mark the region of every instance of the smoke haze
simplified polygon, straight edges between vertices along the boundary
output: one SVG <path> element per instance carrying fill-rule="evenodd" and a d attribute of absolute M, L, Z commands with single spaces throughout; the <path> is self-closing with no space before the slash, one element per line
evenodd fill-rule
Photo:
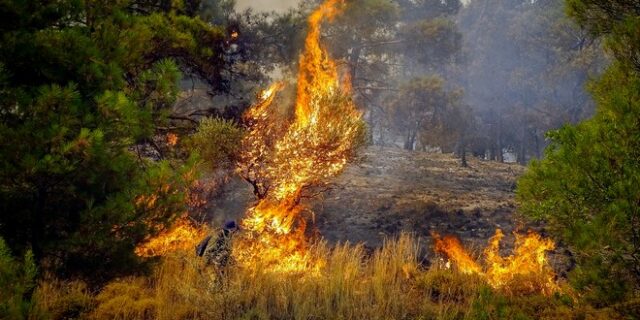
<path fill-rule="evenodd" d="M 257 11 L 269 12 L 270 11 L 282 12 L 296 6 L 299 2 L 299 0 L 238 0 L 236 4 L 236 8 L 241 11 L 246 9 L 251 8 Z"/>

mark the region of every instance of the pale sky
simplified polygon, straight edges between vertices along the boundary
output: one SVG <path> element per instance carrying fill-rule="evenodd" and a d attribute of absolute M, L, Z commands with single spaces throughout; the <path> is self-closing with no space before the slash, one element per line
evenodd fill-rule
<path fill-rule="evenodd" d="M 275 11 L 282 12 L 287 10 L 290 8 L 295 7 L 300 0 L 237 0 L 236 9 L 243 10 L 250 7 L 257 11 Z"/>

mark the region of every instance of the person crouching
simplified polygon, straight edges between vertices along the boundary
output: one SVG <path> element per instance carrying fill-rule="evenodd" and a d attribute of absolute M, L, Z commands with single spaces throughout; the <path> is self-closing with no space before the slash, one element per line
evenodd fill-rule
<path fill-rule="evenodd" d="M 231 260 L 231 250 L 232 252 L 231 241 L 232 237 L 238 230 L 238 226 L 235 221 L 228 221 L 214 234 L 210 235 L 200 242 L 196 248 L 196 254 L 205 259 L 207 265 L 213 265 L 219 268 L 223 268 L 227 266 Z"/>

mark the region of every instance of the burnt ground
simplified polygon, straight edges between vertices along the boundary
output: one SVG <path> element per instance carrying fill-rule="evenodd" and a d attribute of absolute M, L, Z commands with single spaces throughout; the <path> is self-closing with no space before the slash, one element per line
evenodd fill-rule
<path fill-rule="evenodd" d="M 359 164 L 348 167 L 343 174 L 332 181 L 332 189 L 323 194 L 323 198 L 312 202 L 321 234 L 330 241 L 364 242 L 373 247 L 380 245 L 384 238 L 403 232 L 412 232 L 419 236 L 429 236 L 432 231 L 442 234 L 455 234 L 465 241 L 484 241 L 493 235 L 497 227 L 509 234 L 519 223 L 514 218 L 515 207 L 514 192 L 516 178 L 523 172 L 523 166 L 469 159 L 469 167 L 461 167 L 459 159 L 447 154 L 413 152 L 397 149 L 373 147 L 363 151 L 363 159 Z"/>
<path fill-rule="evenodd" d="M 321 235 L 331 243 L 342 242 L 363 243 L 370 248 L 380 247 L 386 237 L 393 237 L 402 232 L 410 232 L 421 238 L 425 258 L 431 258 L 431 233 L 436 232 L 442 235 L 452 234 L 458 236 L 466 247 L 470 248 L 472 252 L 479 253 L 498 227 L 506 234 L 502 247 L 507 254 L 513 246 L 513 231 L 525 232 L 530 229 L 546 234 L 542 226 L 526 222 L 517 216 L 514 195 L 517 177 L 524 172 L 524 166 L 479 160 L 474 158 L 469 159 L 469 167 L 461 167 L 459 160 L 448 154 L 412 152 L 394 148 L 369 147 L 361 152 L 362 157 L 356 164 L 350 164 L 342 174 L 329 182 L 329 188 L 316 197 L 303 202 L 314 212 L 315 226 Z M 220 223 L 225 219 L 240 219 L 253 198 L 248 185 L 237 178 L 228 183 L 220 193 L 212 212 L 215 222 Z M 558 248 L 551 256 L 555 264 L 567 266 L 567 251 Z"/>

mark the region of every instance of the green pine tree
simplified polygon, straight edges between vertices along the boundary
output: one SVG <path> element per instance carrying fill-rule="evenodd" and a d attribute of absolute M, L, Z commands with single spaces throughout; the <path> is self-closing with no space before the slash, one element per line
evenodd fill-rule
<path fill-rule="evenodd" d="M 521 210 L 529 216 L 547 221 L 552 230 L 564 240 L 576 253 L 578 265 L 572 276 L 573 283 L 594 302 L 604 305 L 617 303 L 633 296 L 640 288 L 640 64 L 640 2 L 624 0 L 568 0 L 569 11 L 576 20 L 596 35 L 605 37 L 608 49 L 616 59 L 600 79 L 594 82 L 590 88 L 597 105 L 596 115 L 591 119 L 575 126 L 567 126 L 549 134 L 551 144 L 543 160 L 531 163 L 528 171 L 519 182 L 517 194 L 522 205 Z"/>
<path fill-rule="evenodd" d="M 171 223 L 177 215 L 185 211 L 184 193 L 193 173 L 192 161 L 184 163 L 164 161 L 156 162 L 138 157 L 130 150 L 132 145 L 149 140 L 166 118 L 166 110 L 176 99 L 180 69 L 194 73 L 216 88 L 223 85 L 220 75 L 224 64 L 221 53 L 224 43 L 223 31 L 194 17 L 193 1 L 17 1 L 0 1 L 0 163 L 0 233 L 15 252 L 20 253 L 32 249 L 36 260 L 48 269 L 69 276 L 82 272 L 94 282 L 129 271 L 140 261 L 133 253 L 135 246 Z"/>

